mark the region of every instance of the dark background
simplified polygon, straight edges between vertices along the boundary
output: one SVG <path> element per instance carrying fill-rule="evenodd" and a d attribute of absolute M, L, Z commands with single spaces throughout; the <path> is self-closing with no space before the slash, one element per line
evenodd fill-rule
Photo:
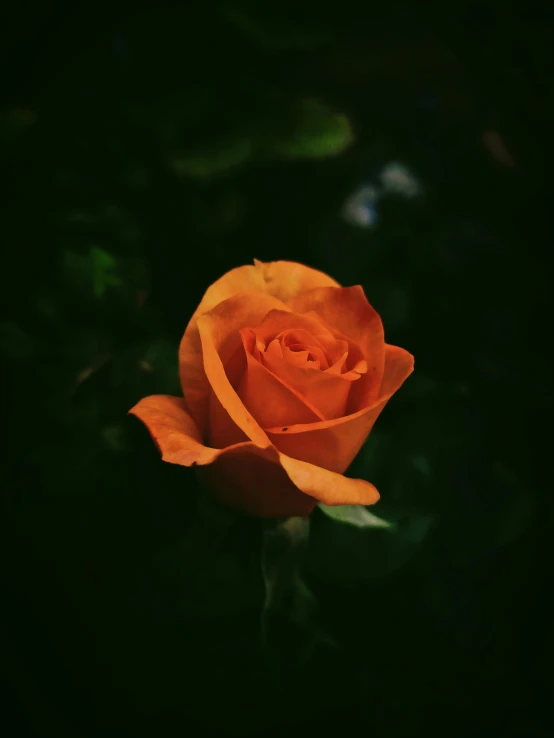
<path fill-rule="evenodd" d="M 162 735 L 219 730 L 224 736 L 352 728 L 377 735 L 550 735 L 552 647 L 551 566 L 551 392 L 548 156 L 551 132 L 552 29 L 542 4 L 394 3 L 368 10 L 348 1 L 332 4 L 282 2 L 162 5 L 127 10 L 95 4 L 20 3 L 2 11 L 1 174 L 3 181 L 0 339 L 5 463 L 2 486 L 2 666 L 5 733 L 39 736 Z M 377 483 L 387 513 L 434 521 L 424 536 L 407 524 L 410 557 L 388 552 L 391 566 L 380 571 L 357 538 L 317 551 L 307 574 L 325 629 L 339 647 L 314 649 L 302 668 L 292 668 L 285 688 L 275 688 L 263 660 L 258 630 L 264 589 L 259 566 L 260 523 L 241 519 L 203 573 L 192 576 L 178 542 L 187 540 L 198 493 L 193 472 L 161 463 L 145 431 L 126 411 L 147 393 L 178 393 L 176 349 L 187 322 L 207 286 L 227 270 L 255 259 L 290 259 L 325 270 L 344 284 L 360 283 L 384 320 L 388 342 L 403 346 L 416 356 L 416 372 L 390 403 L 352 471 Z M 377 221 L 370 229 L 345 221 L 343 206 L 362 184 L 374 182 L 390 161 L 401 161 L 420 182 L 421 197 L 386 194 L 376 204 Z M 165 569 L 153 580 L 146 575 L 148 563 L 162 551 Z"/>

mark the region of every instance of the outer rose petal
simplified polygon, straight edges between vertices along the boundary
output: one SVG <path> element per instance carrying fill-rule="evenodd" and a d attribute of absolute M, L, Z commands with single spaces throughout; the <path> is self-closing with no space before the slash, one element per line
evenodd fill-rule
<path fill-rule="evenodd" d="M 314 313 L 328 325 L 338 331 L 360 347 L 368 365 L 367 372 L 362 380 L 352 390 L 358 393 L 358 407 L 368 405 L 378 397 L 383 375 L 385 359 L 385 345 L 383 325 L 380 316 L 370 305 L 361 286 L 357 285 L 349 288 L 320 287 L 309 292 L 290 298 L 287 303 L 293 312 Z"/>
<path fill-rule="evenodd" d="M 413 372 L 414 366 L 414 357 L 407 351 L 399 347 L 386 344 L 385 349 L 385 369 L 380 391 L 379 397 L 388 399 L 398 390 L 408 376 Z"/>
<path fill-rule="evenodd" d="M 198 319 L 197 324 L 201 345 L 200 351 L 203 361 L 203 369 L 208 388 L 205 400 L 205 414 L 203 418 L 203 426 L 199 429 L 205 434 L 210 398 L 213 392 L 220 404 L 234 422 L 250 440 L 263 447 L 270 445 L 268 438 L 255 419 L 246 408 L 233 387 L 225 370 L 225 362 L 233 358 L 241 344 L 240 329 L 247 325 L 258 323 L 277 301 L 267 294 L 241 293 L 226 300 Z M 212 432 L 219 436 L 218 428 L 211 428 Z"/>
<path fill-rule="evenodd" d="M 262 449 L 251 444 L 242 444 L 224 450 L 213 465 L 202 469 L 204 477 L 216 497 L 225 503 L 257 517 L 281 517 L 309 515 L 318 501 L 331 506 L 353 504 L 371 505 L 379 501 L 379 494 L 375 487 L 365 480 L 348 478 L 279 453 L 272 447 Z"/>
<path fill-rule="evenodd" d="M 365 505 L 373 505 L 379 500 L 380 496 L 376 488 L 370 483 L 364 480 L 345 477 L 341 474 L 337 474 L 324 468 L 293 458 L 281 453 L 280 457 L 281 463 L 288 475 L 295 485 L 324 504 L 331 506 L 360 504 Z"/>
<path fill-rule="evenodd" d="M 279 464 L 279 456 L 274 448 L 262 449 L 251 444 L 247 444 L 242 448 L 232 447 L 222 452 L 216 463 L 202 469 L 202 479 L 221 502 L 255 516 L 264 518 L 298 516 L 308 516 L 316 505 L 317 500 L 301 491 L 291 480 L 284 468 Z"/>
<path fill-rule="evenodd" d="M 212 464 L 222 451 L 209 448 L 202 444 L 198 428 L 186 410 L 184 399 L 167 395 L 154 395 L 141 399 L 129 412 L 145 424 L 151 436 L 162 455 L 164 461 L 185 466 Z"/>
<path fill-rule="evenodd" d="M 294 515 L 308 515 L 318 500 L 328 504 L 371 504 L 378 499 L 378 494 L 372 485 L 362 480 L 345 478 L 279 454 L 274 447 L 261 448 L 250 442 L 236 444 L 225 449 L 212 449 L 201 444 L 199 430 L 185 408 L 184 399 L 159 395 L 144 398 L 130 411 L 144 423 L 162 454 L 162 459 L 168 462 L 188 466 L 198 465 L 206 467 L 205 474 L 215 496 L 225 503 L 258 517 L 284 517 Z"/>
<path fill-rule="evenodd" d="M 242 266 L 229 271 L 208 288 L 187 327 L 180 345 L 179 354 L 179 369 L 181 385 L 186 402 L 192 416 L 201 430 L 205 430 L 210 389 L 204 373 L 199 335 L 197 325 L 198 318 L 226 299 L 240 293 L 261 293 L 271 296 L 280 301 L 284 301 L 317 287 L 339 287 L 338 283 L 330 277 L 319 271 L 294 262 L 281 261 L 266 263 L 254 259 L 254 265 Z"/>
<path fill-rule="evenodd" d="M 402 348 L 385 345 L 385 368 L 383 380 L 378 393 L 378 397 L 370 406 L 342 418 L 315 423 L 289 426 L 286 431 L 277 427 L 265 430 L 272 443 L 282 452 L 290 456 L 330 470 L 342 474 L 351 463 L 363 444 L 384 406 L 413 370 L 414 357 Z"/>

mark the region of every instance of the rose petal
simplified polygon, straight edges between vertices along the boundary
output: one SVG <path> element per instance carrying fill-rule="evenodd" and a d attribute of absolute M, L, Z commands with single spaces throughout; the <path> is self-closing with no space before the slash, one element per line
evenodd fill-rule
<path fill-rule="evenodd" d="M 240 399 L 225 370 L 225 363 L 231 361 L 241 344 L 240 329 L 259 321 L 275 305 L 275 298 L 265 294 L 243 293 L 229 298 L 198 319 L 197 324 L 200 337 L 205 376 L 208 384 L 205 401 L 203 422 L 207 419 L 209 400 L 212 391 L 221 405 L 235 423 L 246 435 L 251 440 L 263 447 L 269 445 L 269 441 L 265 433 Z M 211 428 L 217 434 L 219 430 Z"/>
<path fill-rule="evenodd" d="M 414 357 L 409 352 L 402 348 L 387 344 L 385 346 L 385 367 L 383 379 L 380 390 L 379 396 L 387 399 L 394 394 L 413 371 L 414 367 Z"/>
<path fill-rule="evenodd" d="M 353 460 L 367 437 L 384 406 L 413 370 L 414 357 L 402 348 L 386 345 L 385 375 L 379 391 L 379 396 L 370 406 L 350 415 L 344 417 L 312 424 L 288 425 L 286 431 L 278 427 L 264 429 L 270 440 L 280 451 L 290 456 L 330 470 L 339 473 L 344 472 Z"/>
<path fill-rule="evenodd" d="M 275 375 L 254 357 L 251 352 L 255 344 L 255 336 L 252 332 L 241 331 L 244 346 L 247 360 L 247 370 L 243 376 L 237 391 L 239 397 L 261 427 L 299 423 L 310 423 L 323 420 L 324 416 L 305 398 L 286 382 L 284 378 Z"/>
<path fill-rule="evenodd" d="M 187 326 L 179 348 L 179 370 L 181 385 L 189 411 L 203 433 L 206 427 L 210 389 L 204 371 L 197 321 L 201 316 L 229 297 L 242 293 L 260 293 L 268 295 L 281 302 L 309 290 L 322 286 L 339 287 L 338 283 L 324 273 L 297 263 L 282 261 L 266 263 L 254 259 L 254 265 L 241 266 L 228 272 L 209 287 Z"/>
<path fill-rule="evenodd" d="M 213 392 L 210 397 L 209 406 L 209 419 L 208 428 L 204 436 L 205 442 L 213 448 L 222 449 L 235 444 L 250 441 L 249 437 L 242 431 L 232 419 Z"/>
<path fill-rule="evenodd" d="M 348 478 L 279 453 L 272 447 L 262 449 L 252 444 L 242 444 L 221 451 L 215 463 L 201 469 L 203 478 L 218 499 L 227 504 L 257 517 L 271 518 L 309 515 L 318 501 L 328 505 L 341 505 L 354 504 L 371 505 L 378 501 L 379 493 L 373 485 L 365 480 Z"/>
<path fill-rule="evenodd" d="M 288 456 L 281 453 L 280 457 L 281 463 L 292 482 L 306 494 L 311 496 L 324 504 L 333 506 L 340 505 L 371 505 L 377 502 L 380 496 L 376 488 L 371 483 L 361 479 L 349 478 L 325 469 Z"/>
<path fill-rule="evenodd" d="M 198 428 L 186 409 L 184 399 L 167 395 L 153 395 L 140 400 L 129 412 L 143 422 L 161 453 L 164 461 L 185 466 L 211 464 L 217 457 L 220 451 L 204 446 L 201 441 L 201 435 Z"/>
<path fill-rule="evenodd" d="M 303 328 L 283 331 L 279 336 L 281 342 L 285 344 L 285 347 L 290 349 L 295 345 L 301 345 L 314 351 L 320 359 L 321 368 L 326 371 L 330 366 L 334 366 L 343 359 L 348 353 L 349 345 L 347 340 L 341 340 L 337 331 L 326 329 L 325 333 L 318 332 L 316 337 Z M 324 326 L 324 323 L 314 314 L 307 313 L 304 317 L 312 318 Z M 313 331 L 317 330 L 314 324 Z"/>
<path fill-rule="evenodd" d="M 283 261 L 264 263 L 254 258 L 254 267 L 257 271 L 256 278 L 262 280 L 266 292 L 285 302 L 296 296 L 319 287 L 340 287 L 339 283 L 326 274 L 320 271 L 295 262 Z"/>
<path fill-rule="evenodd" d="M 377 400 L 371 407 L 363 409 L 354 414 L 316 423 L 270 428 L 264 429 L 271 442 L 282 452 L 296 459 L 302 460 L 340 474 L 346 470 L 356 456 L 371 430 L 380 413 L 386 404 L 386 400 Z"/>
<path fill-rule="evenodd" d="M 241 447 L 234 447 L 224 450 L 213 465 L 201 468 L 202 479 L 218 499 L 223 503 L 257 517 L 268 518 L 296 516 L 308 516 L 312 511 L 318 500 L 303 493 L 293 482 L 281 464 L 279 455 L 273 447 L 262 449 L 252 444 L 246 444 Z"/>
<path fill-rule="evenodd" d="M 379 498 L 374 486 L 360 480 L 341 477 L 278 453 L 273 447 L 261 448 L 250 442 L 240 443 L 224 449 L 212 449 L 201 444 L 199 430 L 186 410 L 183 398 L 160 395 L 144 398 L 130 412 L 144 423 L 166 462 L 187 466 L 202 465 L 205 478 L 214 493 L 222 502 L 259 517 L 283 517 L 309 514 L 318 500 L 328 504 L 370 504 Z"/>
<path fill-rule="evenodd" d="M 263 449 L 250 442 L 241 443 L 222 449 L 214 449 L 202 445 L 198 428 L 187 411 L 183 398 L 159 395 L 142 399 L 130 412 L 144 423 L 160 452 L 164 461 L 185 466 L 203 466 L 205 480 L 216 497 L 225 503 L 253 515 L 264 517 L 284 517 L 294 515 L 309 515 L 317 500 L 304 494 L 294 485 L 281 465 L 278 452 L 272 447 Z"/>
<path fill-rule="evenodd" d="M 286 331 L 279 336 L 275 340 L 282 344 L 282 355 L 288 362 L 297 365 L 305 364 L 307 360 L 319 362 L 319 367 L 323 370 L 327 369 L 329 365 L 328 359 L 326 355 L 326 347 L 306 330 L 300 330 L 296 329 L 292 331 Z M 313 359 L 307 358 L 310 353 Z"/>
<path fill-rule="evenodd" d="M 322 419 L 331 419 L 345 415 L 348 397 L 353 381 L 359 380 L 360 375 L 353 372 L 346 374 L 335 374 L 324 372 L 318 369 L 310 368 L 306 366 L 296 366 L 274 354 L 267 352 L 262 355 L 262 362 L 264 366 L 302 396 L 312 406 L 316 408 Z M 292 425 L 294 421 L 283 418 L 283 425 Z M 270 427 L 278 423 L 267 425 L 263 427 Z"/>
<path fill-rule="evenodd" d="M 363 381 L 357 385 L 356 390 L 359 394 L 358 407 L 366 406 L 377 398 L 383 377 L 385 354 L 384 332 L 380 317 L 368 302 L 362 287 L 360 285 L 346 288 L 326 287 L 319 287 L 309 292 L 290 298 L 287 303 L 294 312 L 315 314 L 325 325 L 335 329 L 361 348 L 363 356 L 368 362 L 368 369 Z"/>
<path fill-rule="evenodd" d="M 335 337 L 322 321 L 315 317 L 292 312 L 289 307 L 270 309 L 262 321 L 251 326 L 254 330 L 257 339 L 267 346 L 271 341 L 282 334 L 290 334 L 299 338 L 302 344 L 312 338 L 325 353 L 327 345 L 332 346 L 336 343 Z"/>
<path fill-rule="evenodd" d="M 325 353 L 335 353 L 337 340 L 319 319 L 310 315 L 302 315 L 276 309 L 270 311 L 261 324 L 253 328 L 258 343 L 269 345 L 267 351 L 261 353 L 261 363 L 289 387 L 299 393 L 312 408 L 316 408 L 321 418 L 335 418 L 345 413 L 352 380 L 359 378 L 358 374 L 343 375 L 323 372 L 305 367 L 295 367 L 285 360 L 285 348 L 281 352 L 283 359 L 280 358 L 279 353 L 273 346 L 274 337 L 291 337 L 316 342 L 322 349 L 327 344 Z M 283 412 L 283 425 L 293 425 L 295 421 L 286 418 Z M 341 340 L 341 351 L 347 343 Z M 263 402 L 268 402 L 268 393 L 263 398 Z M 261 396 L 257 401 L 262 402 Z"/>
<path fill-rule="evenodd" d="M 312 355 L 309 350 L 297 344 L 296 344 L 291 347 L 285 346 L 283 349 L 286 355 L 286 362 L 296 367 L 303 368 L 310 367 L 319 370 L 322 360 L 310 358 Z M 277 343 L 277 339 L 273 342 L 273 343 Z"/>
<path fill-rule="evenodd" d="M 325 338 L 325 348 L 328 360 L 329 367 L 326 369 L 329 373 L 340 374 L 343 370 L 349 356 L 349 352 L 353 346 L 343 335 L 341 339 L 339 332 L 334 330 L 332 339 Z"/>
<path fill-rule="evenodd" d="M 331 366 L 325 371 L 329 374 L 336 375 L 340 375 L 343 371 L 346 362 L 348 357 L 348 350 L 344 350 L 341 354 L 339 358 L 331 364 Z M 339 342 L 342 344 L 343 342 Z"/>

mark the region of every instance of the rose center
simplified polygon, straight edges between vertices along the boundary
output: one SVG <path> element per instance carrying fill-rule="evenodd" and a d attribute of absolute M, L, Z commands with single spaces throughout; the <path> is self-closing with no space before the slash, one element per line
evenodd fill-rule
<path fill-rule="evenodd" d="M 292 352 L 296 354 L 304 354 L 305 361 L 315 362 L 319 362 L 320 358 L 315 351 L 308 347 L 298 344 L 288 345 L 288 349 Z"/>

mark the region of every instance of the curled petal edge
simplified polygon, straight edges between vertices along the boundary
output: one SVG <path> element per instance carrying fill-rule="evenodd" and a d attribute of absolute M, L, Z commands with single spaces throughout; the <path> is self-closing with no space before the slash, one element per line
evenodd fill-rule
<path fill-rule="evenodd" d="M 332 419 L 305 424 L 292 424 L 286 428 L 287 436 L 303 433 L 320 431 L 335 428 L 349 423 L 365 415 L 369 414 L 387 403 L 414 370 L 414 357 L 408 352 L 402 348 L 386 344 L 386 354 L 390 370 L 389 375 L 384 378 L 379 395 L 371 404 L 351 414 Z M 270 428 L 264 428 L 265 432 L 273 434 L 281 434 L 282 430 L 279 426 Z"/>
<path fill-rule="evenodd" d="M 128 412 L 136 417 L 146 426 L 165 462 L 186 466 L 208 466 L 226 456 L 250 454 L 260 457 L 280 467 L 297 490 L 313 500 L 314 506 L 318 501 L 328 505 L 360 504 L 365 505 L 374 504 L 380 498 L 375 486 L 365 480 L 349 478 L 342 475 L 293 458 L 280 452 L 271 444 L 264 447 L 249 441 L 238 443 L 222 449 L 209 448 L 202 444 L 199 431 L 187 410 L 183 399 L 166 395 L 152 395 L 141 400 Z M 308 514 L 313 505 L 309 505 L 304 514 Z M 263 499 L 264 493 L 261 488 L 259 497 Z"/>

